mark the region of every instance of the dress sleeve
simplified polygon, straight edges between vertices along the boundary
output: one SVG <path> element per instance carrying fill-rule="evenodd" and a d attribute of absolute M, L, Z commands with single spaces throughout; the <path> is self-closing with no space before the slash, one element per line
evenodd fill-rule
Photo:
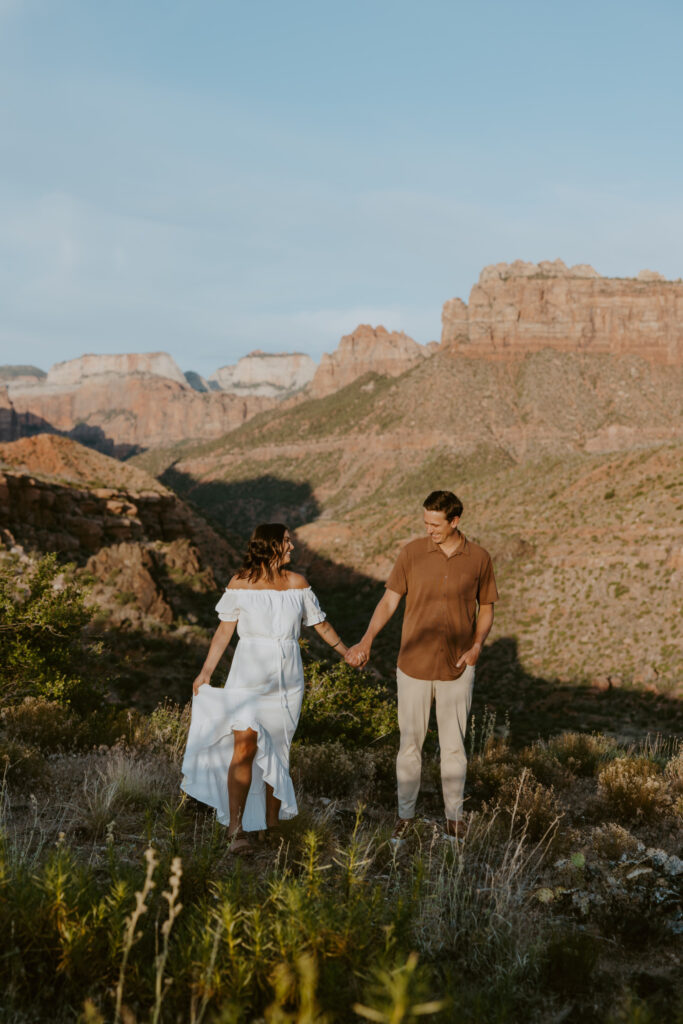
<path fill-rule="evenodd" d="M 308 626 L 313 626 L 322 622 L 326 619 L 326 615 L 321 608 L 317 598 L 312 589 L 309 588 L 303 591 L 303 625 Z"/>
<path fill-rule="evenodd" d="M 220 620 L 230 622 L 236 622 L 239 617 L 239 612 L 238 599 L 235 591 L 226 590 L 216 606 L 216 611 Z"/>

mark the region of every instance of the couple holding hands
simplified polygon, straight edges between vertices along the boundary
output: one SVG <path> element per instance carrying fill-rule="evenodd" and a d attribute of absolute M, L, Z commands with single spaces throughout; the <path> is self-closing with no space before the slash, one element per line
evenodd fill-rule
<path fill-rule="evenodd" d="M 490 555 L 458 530 L 463 505 L 451 491 L 433 491 L 423 503 L 426 536 L 409 542 L 400 552 L 362 640 L 348 649 L 324 614 L 306 578 L 288 568 L 294 546 L 288 528 L 281 524 L 261 524 L 251 536 L 241 570 L 233 577 L 216 607 L 220 621 L 202 668 L 193 685 L 192 717 L 184 759 L 182 788 L 193 797 L 216 808 L 218 821 L 227 826 L 232 853 L 249 853 L 252 848 L 250 833 L 278 829 L 279 821 L 294 817 L 298 811 L 289 769 L 289 754 L 304 695 L 304 676 L 298 640 L 302 625 L 311 627 L 352 666 L 361 668 L 369 661 L 373 640 L 393 615 L 404 595 L 406 602 L 397 671 L 400 746 L 397 759 L 398 816 L 391 840 L 399 845 L 410 830 L 420 785 L 421 755 L 433 700 L 436 704 L 446 822 L 444 836 L 457 840 L 463 829 L 463 798 L 467 763 L 464 744 L 477 659 L 493 623 L 494 603 L 498 597 Z M 207 685 L 237 627 L 239 640 L 224 689 Z"/>

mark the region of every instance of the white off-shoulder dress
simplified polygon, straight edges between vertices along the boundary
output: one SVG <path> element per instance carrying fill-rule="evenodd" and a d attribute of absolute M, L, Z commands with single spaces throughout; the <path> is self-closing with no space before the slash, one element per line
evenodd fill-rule
<path fill-rule="evenodd" d="M 183 774 L 182 789 L 193 797 L 216 808 L 218 822 L 229 825 L 227 775 L 234 748 L 233 730 L 252 729 L 257 732 L 257 752 L 253 761 L 252 778 L 241 826 L 246 831 L 266 829 L 265 784 L 272 786 L 275 797 L 281 801 L 279 819 L 291 819 L 297 812 L 295 793 L 289 770 L 290 745 L 299 719 L 304 690 L 303 669 L 298 641 L 302 625 L 314 626 L 326 618 L 311 587 L 287 590 L 227 589 L 215 608 L 221 621 L 237 622 L 238 642 L 225 686 L 220 688 L 204 684 L 193 698 L 191 721 L 182 769 Z"/>

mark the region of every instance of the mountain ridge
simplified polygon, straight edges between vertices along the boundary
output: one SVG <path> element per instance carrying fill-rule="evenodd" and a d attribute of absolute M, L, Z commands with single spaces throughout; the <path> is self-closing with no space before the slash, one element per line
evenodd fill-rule
<path fill-rule="evenodd" d="M 445 302 L 441 343 L 422 346 L 402 332 L 363 324 L 342 338 L 334 353 L 324 355 L 317 369 L 308 356 L 254 352 L 233 366 L 223 367 L 207 381 L 193 372 L 182 373 L 173 359 L 165 353 L 83 357 L 53 366 L 44 380 L 5 366 L 5 389 L 0 400 L 0 441 L 47 431 L 60 432 L 123 458 L 142 449 L 189 439 L 217 438 L 281 401 L 286 407 L 337 392 L 368 372 L 396 378 L 440 353 L 454 360 L 503 365 L 519 363 L 543 351 L 559 352 L 578 361 L 588 356 L 634 357 L 678 370 L 683 363 L 683 281 L 667 281 L 651 270 L 630 279 L 602 277 L 587 264 L 569 268 L 560 260 L 532 264 L 518 261 L 485 267 L 471 292 L 469 305 L 456 298 Z M 620 426 L 616 424 L 613 438 L 595 443 L 617 444 Z M 215 390 L 223 379 L 225 390 Z"/>

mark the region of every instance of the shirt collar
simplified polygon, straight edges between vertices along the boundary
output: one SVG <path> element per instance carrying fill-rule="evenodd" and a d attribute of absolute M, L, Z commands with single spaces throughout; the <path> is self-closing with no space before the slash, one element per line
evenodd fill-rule
<path fill-rule="evenodd" d="M 433 540 L 429 535 L 427 538 L 427 554 L 437 553 L 447 558 L 454 557 L 461 555 L 469 554 L 469 543 L 466 537 L 461 530 L 462 544 L 451 556 L 446 556 L 439 546 Z"/>

